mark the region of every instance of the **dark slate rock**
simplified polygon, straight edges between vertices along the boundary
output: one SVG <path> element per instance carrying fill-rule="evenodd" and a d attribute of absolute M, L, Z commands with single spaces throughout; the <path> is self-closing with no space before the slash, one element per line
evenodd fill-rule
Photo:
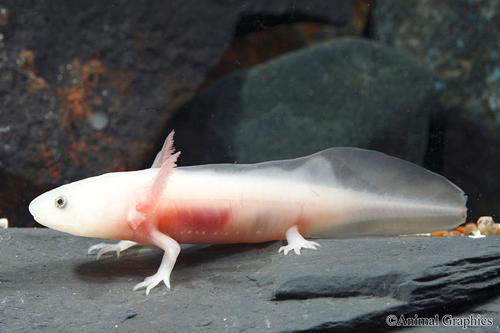
<path fill-rule="evenodd" d="M 498 174 L 500 135 L 500 52 L 499 48 L 500 28 L 500 2 L 496 0 L 479 0 L 475 1 L 459 0 L 429 1 L 421 0 L 382 0 L 377 2 L 373 18 L 373 28 L 375 37 L 382 42 L 408 51 L 415 55 L 421 63 L 432 69 L 437 78 L 434 85 L 436 92 L 440 94 L 440 102 L 443 113 L 438 121 L 440 130 L 446 132 L 438 134 L 444 139 L 441 170 L 445 175 L 451 178 L 469 194 L 469 205 L 474 216 L 487 215 L 500 216 L 500 182 L 496 181 Z"/>
<path fill-rule="evenodd" d="M 173 124 L 177 131 L 177 146 L 183 153 L 183 163 L 236 161 L 243 163 L 303 156 L 334 146 L 354 146 L 376 149 L 417 162 L 422 162 L 426 146 L 428 118 L 434 102 L 431 75 L 409 56 L 399 51 L 368 40 L 349 38 L 342 38 L 291 53 L 257 66 L 249 70 L 242 70 L 221 79 L 205 90 L 176 115 Z"/>
<path fill-rule="evenodd" d="M 47 230 L 23 230 L 9 229 L 0 233 L 0 251 L 2 258 L 0 269 L 0 331 L 22 332 L 32 328 L 44 332 L 62 331 L 71 332 L 117 331 L 234 332 L 267 331 L 271 332 L 334 331 L 387 331 L 386 316 L 390 314 L 421 317 L 450 314 L 456 316 L 481 315 L 494 318 L 493 327 L 469 328 L 467 332 L 499 332 L 500 304 L 500 257 L 497 238 L 473 239 L 463 238 L 369 238 L 333 240 L 319 240 L 322 246 L 318 251 L 304 251 L 301 256 L 277 254 L 280 242 L 251 245 L 184 246 L 172 276 L 173 289 L 155 288 L 148 297 L 142 292 L 132 292 L 132 287 L 144 277 L 155 272 L 161 260 L 161 252 L 155 249 L 139 248 L 123 254 L 118 259 L 111 256 L 98 261 L 85 254 L 87 247 L 100 240 L 78 238 Z M 440 326 L 413 330 L 427 332 L 456 332 L 460 328 Z"/>
<path fill-rule="evenodd" d="M 240 17 L 256 17 L 261 14 L 321 21 L 336 25 L 345 25 L 351 18 L 352 0 L 320 0 L 313 2 L 298 2 L 289 0 L 263 1 L 233 1 L 155 0 L 146 2 L 114 1 L 49 1 L 11 0 L 0 3 L 0 178 L 3 189 L 16 189 L 0 196 L 0 216 L 7 216 L 14 225 L 21 225 L 19 221 L 32 221 L 18 207 L 24 207 L 33 194 L 68 181 L 115 170 L 136 169 L 150 164 L 156 147 L 167 134 L 164 127 L 173 110 L 191 97 L 213 66 L 217 64 L 233 37 L 235 27 Z"/>

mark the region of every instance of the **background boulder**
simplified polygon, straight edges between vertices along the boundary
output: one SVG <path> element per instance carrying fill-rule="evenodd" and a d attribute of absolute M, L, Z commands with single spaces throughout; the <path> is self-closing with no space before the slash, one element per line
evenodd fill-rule
<path fill-rule="evenodd" d="M 434 105 L 433 83 L 431 74 L 405 53 L 368 40 L 348 38 L 342 38 L 290 53 L 247 70 L 239 71 L 220 80 L 202 92 L 178 112 L 172 123 L 177 132 L 176 144 L 183 152 L 182 163 L 233 162 L 246 163 L 303 156 L 334 146 L 354 146 L 375 149 L 419 163 L 423 162 L 426 149 L 429 115 Z"/>

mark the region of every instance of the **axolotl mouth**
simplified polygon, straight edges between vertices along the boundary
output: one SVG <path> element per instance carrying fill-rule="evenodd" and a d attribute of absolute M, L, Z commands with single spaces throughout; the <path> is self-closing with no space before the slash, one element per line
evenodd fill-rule
<path fill-rule="evenodd" d="M 38 214 L 36 213 L 40 210 L 36 208 L 40 206 L 40 197 L 42 196 L 39 196 L 37 197 L 31 201 L 28 207 L 28 209 L 31 215 L 32 215 L 36 222 L 43 224 Z"/>

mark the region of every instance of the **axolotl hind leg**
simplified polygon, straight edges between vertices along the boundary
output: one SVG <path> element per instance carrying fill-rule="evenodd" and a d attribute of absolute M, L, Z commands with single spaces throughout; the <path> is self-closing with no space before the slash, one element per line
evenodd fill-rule
<path fill-rule="evenodd" d="M 306 240 L 299 232 L 296 225 L 289 228 L 286 232 L 287 245 L 280 247 L 278 251 L 281 252 L 283 251 L 286 256 L 289 251 L 293 250 L 298 255 L 302 254 L 300 252 L 302 248 L 306 248 L 316 250 L 320 245 L 315 242 Z"/>
<path fill-rule="evenodd" d="M 96 244 L 89 247 L 88 252 L 88 254 L 92 254 L 96 252 L 97 250 L 97 254 L 96 259 L 99 260 L 102 255 L 107 253 L 110 252 L 116 252 L 117 257 L 119 257 L 121 252 L 126 250 L 140 243 L 138 243 L 131 241 L 127 240 L 123 240 L 115 244 L 101 243 Z"/>

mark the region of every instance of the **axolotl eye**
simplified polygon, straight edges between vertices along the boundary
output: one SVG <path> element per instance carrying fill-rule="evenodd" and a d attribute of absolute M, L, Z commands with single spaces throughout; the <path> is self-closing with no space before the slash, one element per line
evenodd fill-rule
<path fill-rule="evenodd" d="M 67 205 L 67 201 L 66 197 L 62 196 L 57 196 L 55 200 L 55 206 L 60 209 L 62 209 Z"/>

